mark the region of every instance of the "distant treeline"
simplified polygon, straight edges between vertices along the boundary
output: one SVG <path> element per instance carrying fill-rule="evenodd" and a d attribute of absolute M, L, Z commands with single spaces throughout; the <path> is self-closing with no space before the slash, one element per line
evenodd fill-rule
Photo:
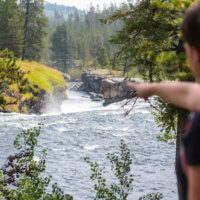
<path fill-rule="evenodd" d="M 117 8 L 113 3 L 108 7 L 101 10 L 92 6 L 90 7 L 89 11 L 81 11 L 74 7 L 69 7 L 48 3 L 44 3 L 44 0 L 0 0 L 0 51 L 6 48 L 10 51 L 13 51 L 15 56 L 22 59 L 33 60 L 39 61 L 59 69 L 62 71 L 67 72 L 69 68 L 86 66 L 95 68 L 99 66 L 108 67 L 115 64 L 116 60 L 115 55 L 116 50 L 115 46 L 109 43 L 110 36 L 122 27 L 122 22 L 117 21 L 111 24 L 104 24 L 99 20 L 107 17 L 117 10 Z"/>
<path fill-rule="evenodd" d="M 111 3 L 110 7 L 101 10 L 92 6 L 90 8 L 87 12 L 77 10 L 73 7 L 68 8 L 63 6 L 59 6 L 55 4 L 46 4 L 45 7 L 46 8 L 45 12 L 49 19 L 48 35 L 46 39 L 47 47 L 45 52 L 44 63 L 56 67 L 62 71 L 66 71 L 74 66 L 84 66 L 91 67 L 104 66 L 108 65 L 115 60 L 115 55 L 116 49 L 113 44 L 112 46 L 109 42 L 110 37 L 119 29 L 122 27 L 122 23 L 118 21 L 111 24 L 104 24 L 99 20 L 107 17 L 111 14 L 117 9 L 115 5 Z M 53 7 L 55 7 L 54 11 L 52 14 Z"/>

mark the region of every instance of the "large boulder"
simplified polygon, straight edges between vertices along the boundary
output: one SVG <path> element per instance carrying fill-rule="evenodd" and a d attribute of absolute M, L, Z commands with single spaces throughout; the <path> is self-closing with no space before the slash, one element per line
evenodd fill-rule
<path fill-rule="evenodd" d="M 115 77 L 107 78 L 94 72 L 95 71 L 93 71 L 88 70 L 83 72 L 82 77 L 81 79 L 82 83 L 77 84 L 73 87 L 71 89 L 75 90 L 84 91 L 90 93 L 91 99 L 95 101 L 99 101 L 103 99 L 105 100 L 105 105 L 115 102 L 120 101 L 127 98 L 131 98 L 130 94 L 132 91 L 127 87 L 126 82 L 123 78 L 119 77 Z M 144 80 L 135 78 L 137 79 L 132 78 L 131 81 L 134 82 L 138 83 L 143 82 L 143 81 Z M 97 95 L 100 94 L 100 96 Z"/>
<path fill-rule="evenodd" d="M 90 72 L 92 71 L 84 71 L 82 75 L 81 80 L 85 88 L 86 93 L 87 92 L 91 92 L 100 93 L 101 89 L 101 86 L 103 78 L 102 76 L 92 73 Z"/>
<path fill-rule="evenodd" d="M 116 98 L 122 98 L 126 96 L 127 96 L 127 95 L 130 91 L 130 90 L 126 85 L 126 83 L 123 78 L 112 78 L 110 79 L 106 79 L 102 81 L 101 89 L 101 93 L 102 93 L 105 99 Z"/>

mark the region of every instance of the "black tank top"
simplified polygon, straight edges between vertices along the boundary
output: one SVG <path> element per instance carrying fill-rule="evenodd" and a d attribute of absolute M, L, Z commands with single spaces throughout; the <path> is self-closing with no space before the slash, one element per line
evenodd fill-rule
<path fill-rule="evenodd" d="M 192 114 L 188 123 L 186 127 L 186 130 L 183 139 L 183 141 L 176 164 L 177 164 L 176 169 L 177 167 L 177 179 L 179 187 L 179 190 L 180 200 L 187 200 L 188 187 L 187 174 L 188 165 L 195 166 L 200 166 L 200 112 L 195 112 L 197 113 Z"/>

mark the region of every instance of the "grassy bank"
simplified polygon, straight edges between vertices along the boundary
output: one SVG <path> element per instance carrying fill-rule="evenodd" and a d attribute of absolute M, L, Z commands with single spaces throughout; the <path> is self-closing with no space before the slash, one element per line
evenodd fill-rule
<path fill-rule="evenodd" d="M 17 96 L 21 95 L 20 99 L 16 105 L 10 105 L 6 107 L 6 110 L 13 112 L 19 112 L 19 105 L 26 100 L 29 100 L 34 106 L 34 102 L 37 103 L 42 100 L 40 99 L 42 95 L 48 97 L 48 101 L 53 102 L 54 94 L 56 91 L 63 92 L 63 96 L 66 96 L 65 91 L 66 87 L 66 83 L 64 79 L 63 78 L 63 73 L 59 72 L 59 71 L 36 62 L 21 61 L 17 61 L 17 65 L 26 73 L 25 77 L 28 79 L 28 92 L 25 94 L 19 94 L 19 92 L 16 85 L 11 85 L 10 89 L 14 95 L 6 95 L 6 98 L 12 99 L 16 99 Z M 22 106 L 21 111 L 21 112 L 26 113 L 28 113 L 26 106 Z"/>
<path fill-rule="evenodd" d="M 62 89 L 66 87 L 66 84 L 63 78 L 63 73 L 55 69 L 40 64 L 36 62 L 20 61 L 18 61 L 17 64 L 21 69 L 27 73 L 26 77 L 29 79 L 30 85 L 31 86 L 37 85 L 38 87 L 39 88 L 44 90 L 48 93 L 52 93 L 54 89 Z"/>

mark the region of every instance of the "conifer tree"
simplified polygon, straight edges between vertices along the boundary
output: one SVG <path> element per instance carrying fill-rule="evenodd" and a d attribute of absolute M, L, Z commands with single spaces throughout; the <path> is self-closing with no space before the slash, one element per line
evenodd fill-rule
<path fill-rule="evenodd" d="M 24 33 L 23 48 L 22 56 L 22 60 L 26 59 L 31 60 L 40 60 L 45 45 L 43 40 L 46 33 L 44 29 L 47 25 L 47 20 L 43 13 L 44 5 L 43 7 L 44 1 L 45 0 L 21 0 L 20 5 L 21 8 L 23 13 L 24 25 L 23 29 Z"/>
<path fill-rule="evenodd" d="M 104 47 L 100 47 L 99 49 L 98 47 L 97 55 L 97 59 L 99 64 L 103 66 L 105 66 L 107 61 L 106 49 Z"/>
<path fill-rule="evenodd" d="M 17 1 L 15 0 L 7 0 L 3 1 L 1 0 L 0 3 L 0 50 L 2 50 L 6 48 L 11 51 L 13 51 L 13 52 L 16 57 L 20 57 L 22 53 L 22 44 L 23 36 L 22 27 L 22 23 L 20 19 L 20 14 L 19 9 L 17 5 Z"/>
<path fill-rule="evenodd" d="M 119 22 L 114 23 L 105 25 L 98 20 L 101 18 L 107 16 L 113 12 L 115 8 L 112 4 L 111 8 L 105 9 L 102 12 L 97 6 L 97 9 L 91 6 L 90 10 L 86 13 L 85 12 L 75 11 L 70 14 L 64 13 L 63 14 L 61 8 L 60 11 L 56 5 L 55 9 L 57 14 L 53 14 L 53 10 L 51 15 L 49 17 L 50 21 L 50 25 L 51 25 L 48 38 L 51 38 L 52 32 L 57 28 L 54 26 L 62 24 L 60 22 L 64 19 L 66 21 L 70 39 L 70 41 L 74 41 L 74 44 L 70 46 L 72 46 L 72 58 L 74 61 L 73 63 L 78 66 L 84 65 L 88 67 L 96 66 L 99 54 L 102 48 L 106 49 L 105 50 L 105 54 L 107 61 L 113 59 L 114 55 L 114 49 L 113 45 L 109 43 L 109 38 L 115 31 L 117 29 L 121 26 Z M 46 57 L 45 63 L 53 64 L 48 62 L 48 56 Z M 46 49 L 46 55 L 52 52 L 48 52 L 48 49 Z M 61 17 L 58 16 L 64 16 L 60 18 L 63 19 L 61 20 L 57 20 Z M 54 23 L 57 21 L 58 24 Z M 105 62 L 102 64 L 105 65 Z M 116 64 L 116 58 L 115 61 Z M 53 66 L 56 67 L 56 65 Z"/>
<path fill-rule="evenodd" d="M 62 23 L 64 24 L 57 26 L 57 27 L 51 38 L 51 42 L 52 46 L 51 48 L 52 52 L 51 59 L 56 67 L 62 71 L 65 72 L 70 68 L 72 64 L 73 48 L 73 44 L 72 37 L 69 31 L 66 23 Z"/>

